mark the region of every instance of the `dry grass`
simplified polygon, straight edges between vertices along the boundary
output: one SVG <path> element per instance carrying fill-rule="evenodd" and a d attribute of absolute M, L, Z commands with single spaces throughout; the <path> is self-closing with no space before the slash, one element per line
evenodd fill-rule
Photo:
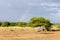
<path fill-rule="evenodd" d="M 60 40 L 60 32 L 59 31 L 57 32 L 51 32 L 41 33 L 37 33 L 34 29 L 29 27 L 30 28 L 26 27 L 22 28 L 23 27 L 0 27 L 0 40 Z"/>

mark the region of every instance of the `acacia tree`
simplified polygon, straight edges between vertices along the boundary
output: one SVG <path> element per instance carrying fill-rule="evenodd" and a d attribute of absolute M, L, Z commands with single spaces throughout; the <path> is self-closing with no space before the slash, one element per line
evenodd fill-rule
<path fill-rule="evenodd" d="M 50 20 L 43 17 L 35 17 L 31 18 L 31 20 L 29 22 L 30 26 L 34 26 L 35 27 L 37 25 L 42 25 L 46 26 L 46 29 L 49 30 L 51 26 L 49 25 L 51 25 Z"/>

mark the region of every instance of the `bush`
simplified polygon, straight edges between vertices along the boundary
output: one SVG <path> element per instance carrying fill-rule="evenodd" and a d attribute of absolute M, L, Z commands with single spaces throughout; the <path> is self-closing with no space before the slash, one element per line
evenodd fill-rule
<path fill-rule="evenodd" d="M 2 24 L 2 22 L 0 22 L 0 27 Z"/>
<path fill-rule="evenodd" d="M 10 25 L 8 26 L 16 26 L 16 22 L 10 22 Z"/>
<path fill-rule="evenodd" d="M 2 25 L 0 26 L 7 27 L 9 26 L 9 22 L 2 22 Z"/>
<path fill-rule="evenodd" d="M 27 23 L 25 22 L 18 22 L 17 25 L 21 27 L 26 27 L 27 25 Z"/>

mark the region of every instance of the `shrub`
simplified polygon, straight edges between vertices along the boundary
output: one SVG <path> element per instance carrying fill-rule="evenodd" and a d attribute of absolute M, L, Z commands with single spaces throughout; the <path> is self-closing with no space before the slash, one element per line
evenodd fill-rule
<path fill-rule="evenodd" d="M 2 25 L 0 26 L 7 27 L 9 26 L 9 22 L 2 22 Z"/>

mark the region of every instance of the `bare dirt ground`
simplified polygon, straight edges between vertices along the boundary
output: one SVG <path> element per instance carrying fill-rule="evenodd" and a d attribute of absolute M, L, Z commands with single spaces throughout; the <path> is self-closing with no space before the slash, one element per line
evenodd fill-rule
<path fill-rule="evenodd" d="M 8 27 L 10 28 L 4 27 L 5 28 L 1 27 L 0 30 L 0 40 L 60 40 L 60 31 L 56 32 L 48 32 L 40 33 L 36 32 L 33 28 L 25 28 L 13 27 L 12 28 Z"/>

